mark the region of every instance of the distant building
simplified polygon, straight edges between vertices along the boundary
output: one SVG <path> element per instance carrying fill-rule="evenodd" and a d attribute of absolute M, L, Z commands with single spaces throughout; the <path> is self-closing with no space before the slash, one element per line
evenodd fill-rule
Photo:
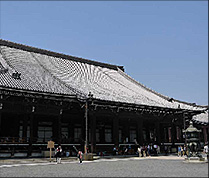
<path fill-rule="evenodd" d="M 134 149 L 139 145 L 151 143 L 155 143 L 161 146 L 167 145 L 174 149 L 179 145 L 185 144 L 182 130 L 188 126 L 189 120 L 193 120 L 197 128 L 202 129 L 201 140 L 203 144 L 208 142 L 208 106 L 202 106 L 177 100 L 158 93 L 150 89 L 136 81 L 125 73 L 123 67 L 89 60 L 32 47 L 3 40 L 0 40 L 1 49 L 0 58 L 0 155 L 6 153 L 12 157 L 21 153 L 25 153 L 25 156 L 36 156 L 47 150 L 47 142 L 52 139 L 56 144 L 61 144 L 65 151 L 73 152 L 73 146 L 83 149 L 85 144 L 89 151 L 96 153 L 105 151 L 108 153 L 116 146 L 120 149 L 126 145 Z"/>

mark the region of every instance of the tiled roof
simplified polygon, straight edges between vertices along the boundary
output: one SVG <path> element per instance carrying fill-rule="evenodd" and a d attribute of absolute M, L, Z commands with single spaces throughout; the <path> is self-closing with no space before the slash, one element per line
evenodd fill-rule
<path fill-rule="evenodd" d="M 1 44 L 0 63 L 0 70 L 3 68 L 9 71 L 0 73 L 0 86 L 12 88 L 54 93 L 59 94 L 77 95 L 79 97 L 86 97 L 90 91 L 96 99 L 141 105 L 145 105 L 169 108 L 177 108 L 193 110 L 203 110 L 207 108 L 189 103 L 183 102 L 173 99 L 169 101 L 169 97 L 160 94 L 146 87 L 133 79 L 124 72 L 122 67 L 120 66 L 111 65 L 74 57 L 39 49 L 10 42 L 4 40 L 0 40 Z M 21 73 L 20 79 L 14 79 L 11 74 L 15 72 Z"/>
<path fill-rule="evenodd" d="M 197 123 L 200 123 L 206 125 L 208 124 L 208 109 L 206 112 L 199 114 L 193 117 L 193 121 Z"/>
<path fill-rule="evenodd" d="M 1 50 L 0 58 L 1 64 L 4 63 L 7 65 L 2 65 L 6 70 L 7 68 L 8 72 L 0 74 L 0 86 L 2 86 L 12 88 L 29 90 L 42 92 L 59 93 L 73 95 L 75 94 L 72 89 L 71 89 L 61 82 L 56 80 L 53 76 L 41 67 L 38 63 L 34 62 L 29 54 L 23 52 L 23 53 L 19 50 L 14 49 L 10 49 L 6 47 L 2 47 Z M 12 77 L 12 74 L 16 72 L 16 71 L 20 73 L 21 73 L 20 79 L 16 79 Z"/>

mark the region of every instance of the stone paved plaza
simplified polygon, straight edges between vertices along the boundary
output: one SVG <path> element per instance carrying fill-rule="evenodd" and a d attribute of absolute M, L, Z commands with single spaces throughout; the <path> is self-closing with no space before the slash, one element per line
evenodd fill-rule
<path fill-rule="evenodd" d="M 182 158 L 170 157 L 163 158 L 159 157 L 155 158 L 138 158 L 133 158 L 100 159 L 93 161 L 83 161 L 83 164 L 79 164 L 78 161 L 64 161 L 60 164 L 56 164 L 55 162 L 36 163 L 18 164 L 10 164 L 6 165 L 2 164 L 0 166 L 0 177 L 208 177 L 208 163 L 184 163 Z"/>

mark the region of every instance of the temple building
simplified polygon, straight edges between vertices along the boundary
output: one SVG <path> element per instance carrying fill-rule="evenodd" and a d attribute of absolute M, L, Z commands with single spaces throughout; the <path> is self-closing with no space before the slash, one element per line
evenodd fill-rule
<path fill-rule="evenodd" d="M 147 87 L 135 80 L 125 73 L 123 66 L 112 65 L 54 52 L 8 41 L 0 39 L 0 44 L 0 155 L 12 156 L 24 155 L 30 157 L 41 156 L 43 151 L 47 151 L 47 143 L 51 140 L 55 142 L 55 145 L 61 144 L 64 150 L 70 152 L 73 156 L 73 145 L 80 149 L 94 153 L 103 152 L 110 153 L 115 146 L 121 149 L 125 146 L 131 147 L 133 151 L 139 145 L 154 143 L 162 147 L 166 145 L 170 146 L 171 151 L 175 151 L 178 145 L 183 145 L 185 142 L 183 131 L 189 124 L 189 120 L 193 120 L 195 127 L 202 130 L 200 137 L 201 143 L 204 144 L 208 142 L 208 106 L 203 106 L 178 100 L 161 94 Z"/>

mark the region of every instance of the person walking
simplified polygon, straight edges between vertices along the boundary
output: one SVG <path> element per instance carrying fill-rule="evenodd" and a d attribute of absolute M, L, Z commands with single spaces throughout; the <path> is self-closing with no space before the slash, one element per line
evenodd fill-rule
<path fill-rule="evenodd" d="M 147 155 L 150 156 L 151 154 L 151 146 L 152 145 L 148 144 L 147 149 Z"/>
<path fill-rule="evenodd" d="M 208 144 L 205 144 L 204 149 L 204 153 L 206 154 L 207 158 L 208 161 Z"/>
<path fill-rule="evenodd" d="M 146 148 L 144 144 L 143 145 L 141 151 L 142 149 L 142 157 L 146 157 Z"/>
<path fill-rule="evenodd" d="M 56 159 L 56 163 L 57 161 L 57 150 L 59 149 L 55 148 L 54 156 Z"/>
<path fill-rule="evenodd" d="M 166 157 L 168 154 L 168 146 L 166 145 L 164 145 L 164 150 Z"/>
<path fill-rule="evenodd" d="M 181 156 L 181 146 L 179 144 L 178 149 L 178 157 Z"/>
<path fill-rule="evenodd" d="M 139 146 L 137 150 L 139 157 L 142 157 L 141 150 L 141 146 Z"/>
<path fill-rule="evenodd" d="M 183 147 L 181 146 L 180 145 L 181 149 L 181 158 L 183 155 Z"/>
<path fill-rule="evenodd" d="M 113 151 L 113 155 L 116 155 L 116 150 L 117 152 L 116 146 L 114 146 Z"/>
<path fill-rule="evenodd" d="M 157 155 L 161 154 L 160 153 L 160 145 L 158 145 L 157 150 Z"/>
<path fill-rule="evenodd" d="M 82 151 L 78 151 L 79 164 L 82 164 L 83 155 Z"/>
<path fill-rule="evenodd" d="M 56 150 L 56 158 L 57 164 L 60 164 L 61 162 L 61 157 L 62 149 L 60 144 Z"/>
<path fill-rule="evenodd" d="M 156 156 L 157 155 L 157 151 L 158 145 L 155 143 L 153 147 L 154 147 L 154 155 Z"/>
<path fill-rule="evenodd" d="M 186 154 L 187 149 L 185 144 L 184 143 L 183 152 L 183 156 L 187 156 L 187 152 Z"/>

